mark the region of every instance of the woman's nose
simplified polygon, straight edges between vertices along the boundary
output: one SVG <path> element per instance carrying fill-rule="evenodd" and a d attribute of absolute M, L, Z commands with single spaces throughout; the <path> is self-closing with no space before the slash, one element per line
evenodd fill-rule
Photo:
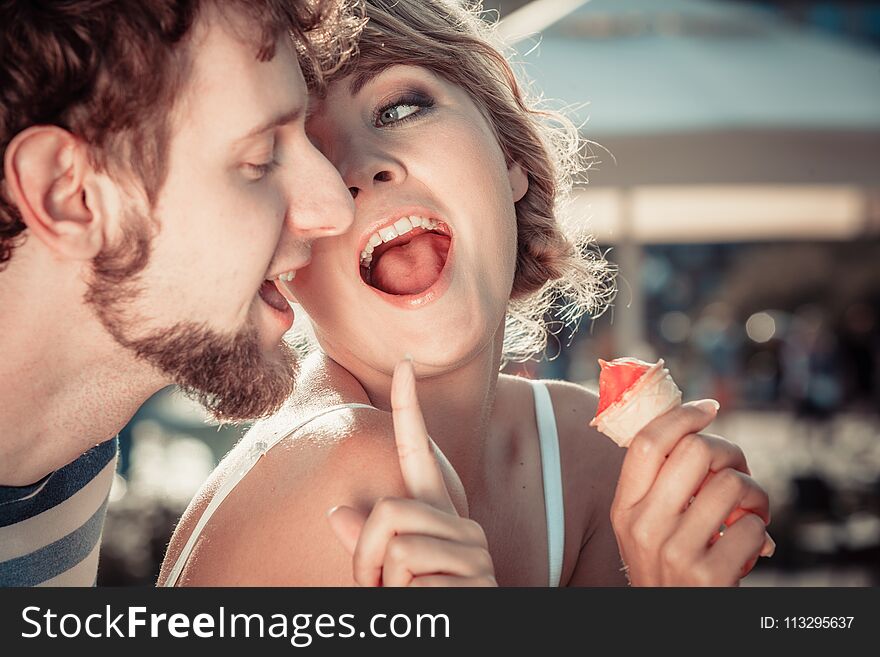
<path fill-rule="evenodd" d="M 391 170 L 384 169 L 376 172 L 372 177 L 372 185 L 383 182 L 393 182 L 395 177 Z M 356 186 L 349 186 L 348 189 L 353 199 L 357 198 L 360 188 Z"/>
<path fill-rule="evenodd" d="M 352 198 L 357 198 L 363 194 L 377 191 L 382 185 L 399 184 L 405 180 L 407 172 L 402 160 L 387 149 L 385 144 L 371 141 L 369 137 L 362 136 L 358 138 L 352 138 L 345 145 L 345 151 L 339 159 L 337 165 Z"/>

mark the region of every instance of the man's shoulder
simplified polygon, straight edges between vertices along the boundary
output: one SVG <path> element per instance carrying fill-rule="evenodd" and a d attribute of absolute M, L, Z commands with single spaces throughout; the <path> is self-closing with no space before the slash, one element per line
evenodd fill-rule
<path fill-rule="evenodd" d="M 32 485 L 23 487 L 0 487 L 0 586 L 32 586 L 37 584 L 90 586 L 94 583 L 97 570 L 98 548 L 106 514 L 106 506 L 115 471 L 118 442 L 114 439 L 92 448 L 75 460 Z"/>
<path fill-rule="evenodd" d="M 7 526 L 43 512 L 62 503 L 76 494 L 106 471 L 110 470 L 112 475 L 101 478 L 101 487 L 109 490 L 118 451 L 118 440 L 114 438 L 93 447 L 69 463 L 32 484 L 24 486 L 0 486 L 0 527 Z"/>

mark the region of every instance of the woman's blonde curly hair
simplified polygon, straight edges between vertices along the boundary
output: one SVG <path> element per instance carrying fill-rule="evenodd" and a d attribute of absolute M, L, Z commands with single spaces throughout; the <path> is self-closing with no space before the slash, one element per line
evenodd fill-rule
<path fill-rule="evenodd" d="M 500 44 L 495 41 L 493 25 L 482 18 L 481 3 L 458 0 L 365 0 L 368 21 L 361 34 L 358 54 L 335 74 L 363 73 L 369 75 L 395 64 L 422 66 L 467 92 L 486 117 L 509 164 L 517 162 L 528 175 L 529 185 L 525 196 L 515 204 L 518 229 L 516 270 L 506 322 L 502 361 L 524 361 L 545 350 L 548 336 L 548 315 L 555 309 L 562 325 L 575 325 L 584 314 L 598 315 L 606 308 L 614 293 L 613 268 L 606 262 L 583 226 L 565 224 L 559 217 L 560 209 L 569 196 L 574 175 L 587 169 L 586 145 L 574 124 L 561 113 L 543 108 L 517 80 Z"/>

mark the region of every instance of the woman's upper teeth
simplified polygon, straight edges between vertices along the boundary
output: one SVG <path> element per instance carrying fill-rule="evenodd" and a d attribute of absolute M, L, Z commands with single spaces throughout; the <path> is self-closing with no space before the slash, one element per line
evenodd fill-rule
<path fill-rule="evenodd" d="M 408 232 L 415 228 L 422 228 L 426 230 L 433 230 L 437 228 L 439 224 L 436 220 L 415 215 L 407 216 L 399 219 L 392 224 L 380 229 L 371 235 L 364 250 L 360 253 L 360 264 L 364 267 L 369 267 L 372 260 L 372 254 L 375 248 L 382 243 L 391 241 L 399 236 Z"/>

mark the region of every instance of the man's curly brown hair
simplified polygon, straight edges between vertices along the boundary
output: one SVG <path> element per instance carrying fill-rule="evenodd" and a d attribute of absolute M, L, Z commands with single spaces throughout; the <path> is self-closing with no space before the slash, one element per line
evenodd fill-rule
<path fill-rule="evenodd" d="M 293 37 L 306 80 L 313 88 L 321 85 L 326 72 L 334 70 L 351 54 L 361 25 L 355 0 L 9 0 L 0 0 L 0 153 L 4 153 L 15 135 L 32 125 L 56 125 L 67 130 L 87 143 L 92 161 L 99 169 L 132 174 L 142 183 L 147 200 L 152 206 L 166 176 L 171 109 L 189 73 L 190 54 L 187 45 L 198 16 L 208 5 L 225 15 L 242 16 L 249 33 L 242 35 L 252 43 L 257 60 L 271 60 L 278 39 L 287 33 Z M 4 192 L 4 171 L 0 168 L 0 270 L 7 264 L 15 247 L 24 239 L 26 227 L 18 210 Z"/>

